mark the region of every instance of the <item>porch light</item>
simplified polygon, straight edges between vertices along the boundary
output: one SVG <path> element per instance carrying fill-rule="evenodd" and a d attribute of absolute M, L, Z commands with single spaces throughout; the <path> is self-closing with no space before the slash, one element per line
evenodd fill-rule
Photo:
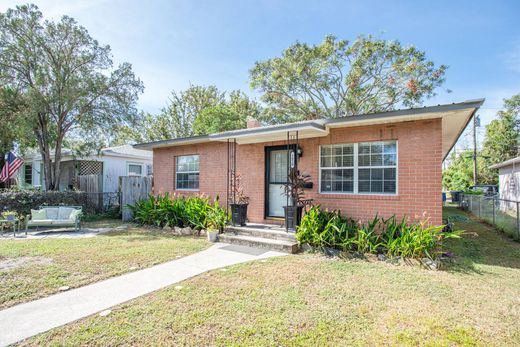
<path fill-rule="evenodd" d="M 298 147 L 297 152 L 299 158 L 301 158 L 303 154 L 303 152 L 301 148 L 302 147 Z"/>

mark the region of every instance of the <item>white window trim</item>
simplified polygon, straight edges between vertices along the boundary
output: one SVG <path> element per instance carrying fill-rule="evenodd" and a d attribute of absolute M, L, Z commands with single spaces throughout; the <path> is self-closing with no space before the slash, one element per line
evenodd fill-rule
<path fill-rule="evenodd" d="M 198 154 L 189 154 L 185 155 L 181 155 L 175 156 L 175 190 L 178 191 L 187 191 L 196 192 L 200 191 L 200 155 Z M 177 183 L 178 183 L 177 176 L 179 173 L 177 170 L 177 161 L 178 157 L 183 157 L 186 156 L 198 156 L 199 160 L 199 170 L 197 171 L 185 171 L 179 172 L 183 174 L 198 173 L 199 175 L 199 188 L 178 188 Z"/>
<path fill-rule="evenodd" d="M 29 163 L 24 163 L 23 166 L 23 185 L 27 186 L 28 185 L 32 186 L 33 184 L 33 179 L 34 175 L 33 168 L 33 163 L 31 162 Z M 31 167 L 31 182 L 29 183 L 26 182 L 27 177 L 26 174 L 26 167 L 29 166 Z"/>
<path fill-rule="evenodd" d="M 146 176 L 144 173 L 145 168 L 143 163 L 133 162 L 127 162 L 126 165 L 126 175 L 129 176 Z M 140 175 L 134 174 L 135 173 L 130 174 L 129 167 L 130 165 L 134 165 L 142 167 L 141 168 L 141 173 Z"/>
<path fill-rule="evenodd" d="M 323 195 L 358 195 L 362 196 L 366 195 L 375 196 L 399 196 L 399 148 L 398 140 L 379 140 L 377 141 L 363 141 L 354 143 L 341 143 L 321 145 L 319 146 L 318 155 L 318 180 L 319 178 L 318 187 L 318 194 Z M 360 168 L 394 168 L 394 166 L 379 166 L 365 167 L 367 166 L 359 167 L 358 164 L 358 149 L 359 143 L 385 142 L 388 141 L 395 141 L 396 145 L 396 163 L 395 167 L 396 171 L 396 189 L 395 193 L 386 193 L 358 192 L 358 187 L 359 183 L 358 176 L 358 172 Z M 348 145 L 353 144 L 354 148 L 354 159 L 353 176 L 354 192 L 342 192 L 322 191 L 321 182 L 322 184 L 321 175 L 322 171 L 321 160 L 321 148 L 323 147 L 343 145 Z M 333 168 L 326 167 L 322 169 L 344 169 L 342 167 Z M 353 167 L 343 167 L 346 169 L 349 169 Z"/>

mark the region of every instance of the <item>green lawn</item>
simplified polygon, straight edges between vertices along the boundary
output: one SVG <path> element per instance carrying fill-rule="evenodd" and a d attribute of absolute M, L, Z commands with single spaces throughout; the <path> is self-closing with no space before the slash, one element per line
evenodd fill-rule
<path fill-rule="evenodd" d="M 468 232 L 463 240 L 451 240 L 447 247 L 457 255 L 442 271 L 429 271 L 415 267 L 390 265 L 385 263 L 359 260 L 346 261 L 326 258 L 318 255 L 303 254 L 232 266 L 226 271 L 217 270 L 183 282 L 182 289 L 170 287 L 117 307 L 107 317 L 93 316 L 25 341 L 22 345 L 234 345 L 238 346 L 353 345 L 422 345 L 435 346 L 472 345 L 489 346 L 520 345 L 520 244 L 511 241 L 487 226 L 471 220 L 456 225 Z M 452 208 L 446 208 L 446 215 L 458 215 L 462 213 Z"/>
<path fill-rule="evenodd" d="M 77 287 L 128 272 L 144 268 L 202 250 L 209 245 L 204 237 L 180 237 L 164 232 L 133 226 L 127 230 L 107 233 L 95 237 L 78 239 L 0 240 L 0 308 L 5 308 L 9 306 L 43 297 L 58 292 L 61 286 Z M 116 220 L 97 220 L 83 225 L 91 228 L 112 227 L 122 224 Z M 7 269 L 5 265 L 12 262 L 13 267 Z"/>

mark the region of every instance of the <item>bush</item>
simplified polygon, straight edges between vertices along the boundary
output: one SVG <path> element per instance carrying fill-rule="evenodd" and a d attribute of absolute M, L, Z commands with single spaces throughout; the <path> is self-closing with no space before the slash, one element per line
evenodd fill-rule
<path fill-rule="evenodd" d="M 31 209 L 38 209 L 41 205 L 56 206 L 62 205 L 65 206 L 82 206 L 85 213 L 87 213 L 95 211 L 92 205 L 89 201 L 87 194 L 83 192 L 69 191 L 64 192 L 56 191 L 18 190 L 12 190 L 0 192 L 0 211 L 7 211 L 5 210 L 15 211 L 22 216 L 29 214 Z"/>
<path fill-rule="evenodd" d="M 443 232 L 443 226 L 429 226 L 426 221 L 411 223 L 405 218 L 398 221 L 395 216 L 385 219 L 377 216 L 367 223 L 359 223 L 350 218 L 345 218 L 337 211 L 328 211 L 320 209 L 320 206 L 313 206 L 303 217 L 296 236 L 300 243 L 307 243 L 312 246 L 321 248 L 326 247 L 336 248 L 345 251 L 351 251 L 363 253 L 382 254 L 393 257 L 398 256 L 414 258 L 425 258 L 436 259 L 442 252 L 442 243 L 444 239 L 460 237 L 461 232 Z"/>
<path fill-rule="evenodd" d="M 181 196 L 175 197 L 167 194 L 157 196 L 151 195 L 146 199 L 137 202 L 133 205 L 128 205 L 134 214 L 134 219 L 137 223 L 162 227 L 166 226 L 173 227 L 190 227 L 196 230 L 206 229 L 209 223 L 221 232 L 228 219 L 226 211 L 219 207 L 218 200 L 218 196 L 213 205 L 210 202 L 208 197 L 203 196 L 185 197 Z"/>
<path fill-rule="evenodd" d="M 215 201 L 214 205 L 209 208 L 207 216 L 207 229 L 212 230 L 223 232 L 225 227 L 229 220 L 229 216 L 227 212 L 219 206 L 218 196 Z"/>
<path fill-rule="evenodd" d="M 479 190 L 465 190 L 463 193 L 463 194 L 468 195 L 483 195 L 481 196 L 485 195 L 483 191 Z"/>

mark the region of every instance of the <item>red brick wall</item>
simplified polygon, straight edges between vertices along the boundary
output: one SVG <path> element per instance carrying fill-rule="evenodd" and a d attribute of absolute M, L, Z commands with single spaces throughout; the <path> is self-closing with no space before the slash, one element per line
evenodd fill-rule
<path fill-rule="evenodd" d="M 442 144 L 440 119 L 435 120 L 406 122 L 387 125 L 332 129 L 327 137 L 300 140 L 303 155 L 299 162 L 299 167 L 302 172 L 311 174 L 314 188 L 306 192 L 306 196 L 326 208 L 340 210 L 344 215 L 365 220 L 374 217 L 376 213 L 386 217 L 396 214 L 400 217 L 404 215 L 414 218 L 421 218 L 425 213 L 433 224 L 442 224 L 441 182 Z M 319 145 L 350 143 L 381 140 L 398 140 L 398 192 L 397 196 L 371 195 L 353 195 L 319 194 L 318 172 L 319 168 Z M 210 143 L 164 148 L 154 150 L 154 193 L 174 192 L 175 155 L 200 154 L 200 192 L 213 196 L 219 194 L 224 205 L 226 200 L 227 154 L 226 143 Z M 281 142 L 266 143 L 237 146 L 237 170 L 242 174 L 245 193 L 251 198 L 247 216 L 251 222 L 269 222 L 264 220 L 264 200 L 265 146 L 284 144 Z"/>

